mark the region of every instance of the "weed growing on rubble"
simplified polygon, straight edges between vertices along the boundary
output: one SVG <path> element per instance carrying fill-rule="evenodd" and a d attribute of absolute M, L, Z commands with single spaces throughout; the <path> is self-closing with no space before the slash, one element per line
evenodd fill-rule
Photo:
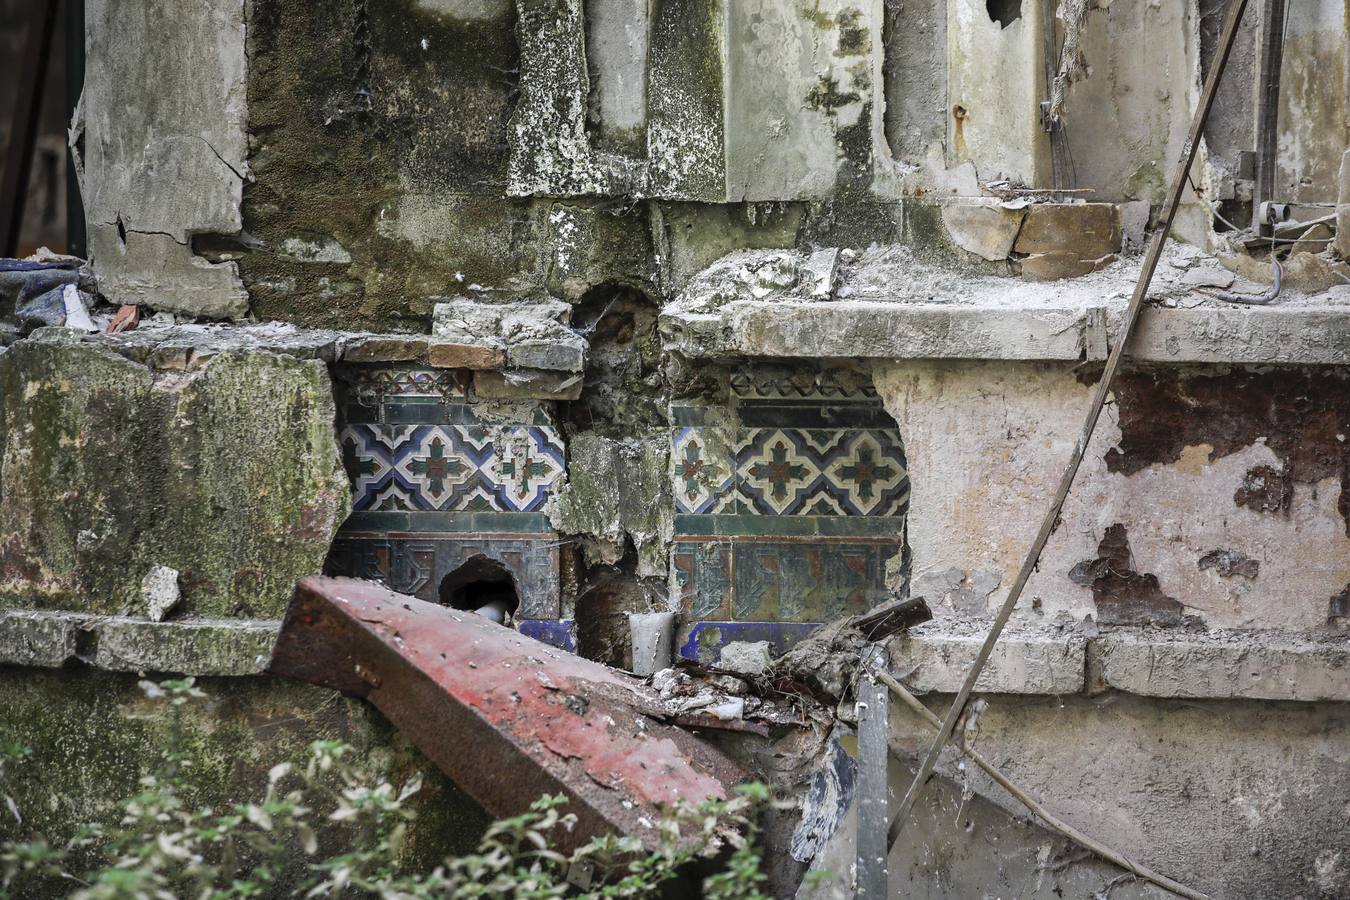
<path fill-rule="evenodd" d="M 756 812 L 771 800 L 763 785 L 749 785 L 731 800 L 672 808 L 659 824 L 659 847 L 649 853 L 636 837 L 611 835 L 593 840 L 567 855 L 555 849 L 558 837 L 576 824 L 562 796 L 542 796 L 526 813 L 492 823 L 474 854 L 447 860 L 428 874 L 403 872 L 401 850 L 414 813 L 407 802 L 422 788 L 418 777 L 397 788 L 362 768 L 352 747 L 336 741 L 313 741 L 303 769 L 284 762 L 271 768 L 263 798 L 222 812 L 188 807 L 193 762 L 185 747 L 181 707 L 205 696 L 190 679 L 140 683 L 148 698 L 168 707 L 171 717 L 170 737 L 157 769 L 140 777 L 138 792 L 121 803 L 115 825 L 84 825 L 69 841 L 55 846 L 42 839 L 0 843 L 0 899 L 66 891 L 73 900 L 231 900 L 264 897 L 314 898 L 364 896 L 390 900 L 495 897 L 543 898 L 562 897 L 613 898 L 652 896 L 696 859 L 722 858 L 720 870 L 703 880 L 704 896 L 718 900 L 767 900 L 757 843 Z M 20 745 L 0 743 L 0 813 L 22 823 L 21 811 L 4 787 L 20 775 L 30 752 Z M 321 822 L 327 835 L 340 832 L 341 853 L 322 853 L 317 830 Z M 300 872 L 290 862 L 297 847 L 309 861 Z M 79 872 L 83 858 L 98 861 Z"/>

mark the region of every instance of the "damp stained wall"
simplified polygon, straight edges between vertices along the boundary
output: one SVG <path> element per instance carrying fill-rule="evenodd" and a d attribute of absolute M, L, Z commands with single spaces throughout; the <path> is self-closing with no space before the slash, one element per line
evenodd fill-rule
<path fill-rule="evenodd" d="M 1264 629 L 1334 634 L 1333 598 L 1350 583 L 1350 543 L 1346 514 L 1344 437 L 1350 416 L 1335 398 L 1345 395 L 1343 374 L 1321 370 L 1234 372 L 1143 370 L 1124 375 L 1090 445 L 1060 521 L 1025 592 L 1017 614 L 1021 623 L 1073 623 L 1088 617 L 1101 624 L 1182 626 L 1190 622 L 1212 629 Z M 1048 489 L 1067 461 L 1094 384 L 1061 364 L 918 361 L 879 366 L 877 388 L 901 427 L 909 462 L 912 496 L 907 525 L 914 593 L 928 597 L 943 616 L 990 616 L 1006 595 L 1038 526 Z"/>

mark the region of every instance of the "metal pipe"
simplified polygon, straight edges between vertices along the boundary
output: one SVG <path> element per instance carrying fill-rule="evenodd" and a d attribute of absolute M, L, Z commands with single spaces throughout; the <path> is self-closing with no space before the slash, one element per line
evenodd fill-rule
<path fill-rule="evenodd" d="M 1278 141 L 1279 99 L 1287 8 L 1286 0 L 1263 0 L 1261 25 L 1262 36 L 1256 117 L 1256 167 L 1252 207 L 1252 229 L 1258 234 L 1269 234 L 1269 224 L 1262 219 L 1262 204 L 1275 196 L 1275 172 L 1277 165 Z"/>

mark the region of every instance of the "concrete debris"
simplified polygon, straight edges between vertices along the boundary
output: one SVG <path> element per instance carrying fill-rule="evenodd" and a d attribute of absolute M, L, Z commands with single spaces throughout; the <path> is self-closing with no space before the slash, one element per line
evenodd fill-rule
<path fill-rule="evenodd" d="M 459 344 L 495 350 L 504 350 L 509 364 L 517 368 L 567 372 L 581 372 L 588 342 L 569 327 L 571 308 L 568 304 L 550 299 L 526 302 L 494 303 L 468 298 L 459 298 L 435 304 L 432 332 L 435 337 Z"/>
<path fill-rule="evenodd" d="M 842 822 L 854 797 L 856 782 L 856 763 L 844 748 L 841 738 L 848 732 L 845 727 L 837 725 L 830 733 L 828 754 L 812 775 L 810 785 L 803 800 L 801 821 L 793 834 L 789 850 L 792 858 L 800 862 L 808 862 L 815 859 Z"/>
<path fill-rule="evenodd" d="M 1197 287 L 1229 288 L 1233 283 L 1235 278 L 1234 273 L 1224 268 L 1210 265 L 1204 265 L 1186 270 L 1181 279 L 1181 283 L 1189 286 Z"/>
<path fill-rule="evenodd" d="M 952 204 L 942 207 L 942 221 L 957 246 L 986 260 L 993 261 L 1009 259 L 1025 216 L 1021 208 L 1011 209 L 1005 204 L 991 204 L 976 205 Z"/>
<path fill-rule="evenodd" d="M 117 334 L 122 332 L 134 330 L 140 324 L 140 308 L 133 304 L 125 304 L 120 307 L 104 329 L 107 334 Z"/>
<path fill-rule="evenodd" d="M 652 676 L 651 686 L 661 700 L 667 717 L 677 723 L 710 727 L 726 727 L 732 730 L 756 730 L 756 723 L 774 725 L 803 725 L 810 721 L 830 719 L 825 708 L 802 702 L 803 698 L 780 694 L 780 699 L 773 699 L 771 693 L 723 671 L 681 661 L 677 667 L 659 671 Z"/>
<path fill-rule="evenodd" d="M 833 296 L 837 300 L 995 308 L 1028 311 L 1082 307 L 1127 298 L 1139 273 L 1139 258 L 1091 255 L 1111 242 L 1117 227 L 1100 211 L 1089 216 L 1108 232 L 1084 238 L 1078 251 L 1036 251 L 1036 257 L 1022 260 L 1045 272 L 1056 266 L 1092 271 L 1071 280 L 1035 283 L 932 262 L 902 245 L 874 245 L 857 254 L 841 253 L 838 283 Z M 663 311 L 666 318 L 712 314 L 736 303 L 747 308 L 752 304 L 799 305 L 817 300 L 784 272 L 797 272 L 807 259 L 803 253 L 776 251 L 738 251 L 719 260 L 695 276 Z M 1190 293 L 1196 279 L 1221 282 L 1227 278 L 1216 270 L 1222 267 L 1251 282 L 1270 284 L 1271 262 L 1242 253 L 1213 256 L 1190 245 L 1168 241 L 1149 297 L 1162 306 L 1199 303 L 1202 307 L 1223 307 L 1222 302 L 1199 299 Z M 1326 301 L 1316 295 L 1322 284 L 1341 283 L 1333 273 L 1350 268 L 1314 254 L 1299 254 L 1310 271 L 1323 273 L 1319 279 L 1306 280 L 1303 287 L 1290 282 L 1281 305 L 1303 306 Z M 1042 231 L 1042 238 L 1017 238 L 1018 246 L 1042 248 L 1054 245 Z M 979 207 L 968 208 L 982 211 L 971 215 L 1001 215 Z M 764 271 L 776 273 L 774 278 L 759 278 Z M 1079 207 L 1091 210 L 1097 205 L 1084 204 Z M 1189 275 L 1194 268 L 1205 274 Z"/>
<path fill-rule="evenodd" d="M 768 671 L 772 663 L 772 655 L 770 645 L 767 641 L 732 641 L 722 646 L 718 664 L 723 668 L 742 674 L 753 675 L 761 675 Z"/>
<path fill-rule="evenodd" d="M 146 616 L 152 621 L 162 622 L 178 603 L 180 599 L 179 574 L 177 570 L 163 565 L 155 565 L 145 576 L 142 581 L 142 598 L 145 605 Z"/>
<path fill-rule="evenodd" d="M 100 330 L 90 317 L 86 303 L 85 297 L 74 284 L 67 284 L 62 287 L 62 300 L 64 311 L 64 327 L 86 332 L 96 332 Z"/>

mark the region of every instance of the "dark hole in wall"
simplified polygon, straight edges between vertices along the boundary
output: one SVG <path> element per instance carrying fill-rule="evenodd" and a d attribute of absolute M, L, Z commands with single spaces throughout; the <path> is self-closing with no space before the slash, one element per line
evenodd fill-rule
<path fill-rule="evenodd" d="M 657 328 L 660 309 L 642 291 L 624 285 L 606 284 L 591 289 L 580 300 L 573 313 L 573 325 L 589 342 L 582 397 L 566 404 L 559 410 L 571 433 L 594 430 L 609 436 L 628 436 L 667 426 L 666 396 L 668 392 L 663 378 L 660 340 Z"/>
<path fill-rule="evenodd" d="M 438 598 L 442 604 L 458 610 L 474 611 L 490 604 L 500 605 L 507 613 L 513 613 L 519 607 L 519 595 L 514 577 L 504 565 L 497 561 L 481 555 L 472 557 L 443 578 L 438 589 Z"/>
<path fill-rule="evenodd" d="M 1021 18 L 1022 12 L 1022 0 L 986 0 L 986 7 L 991 20 L 998 23 L 1002 28 L 1007 28 L 1012 22 Z"/>
<path fill-rule="evenodd" d="M 628 622 L 629 613 L 651 611 L 655 603 L 664 597 L 664 585 L 660 580 L 642 579 L 636 575 L 637 552 L 630 537 L 625 543 L 624 557 L 614 566 L 594 566 L 586 574 L 586 581 L 576 600 L 577 646 L 579 655 L 615 667 L 627 669 L 631 667 L 631 638 Z"/>

